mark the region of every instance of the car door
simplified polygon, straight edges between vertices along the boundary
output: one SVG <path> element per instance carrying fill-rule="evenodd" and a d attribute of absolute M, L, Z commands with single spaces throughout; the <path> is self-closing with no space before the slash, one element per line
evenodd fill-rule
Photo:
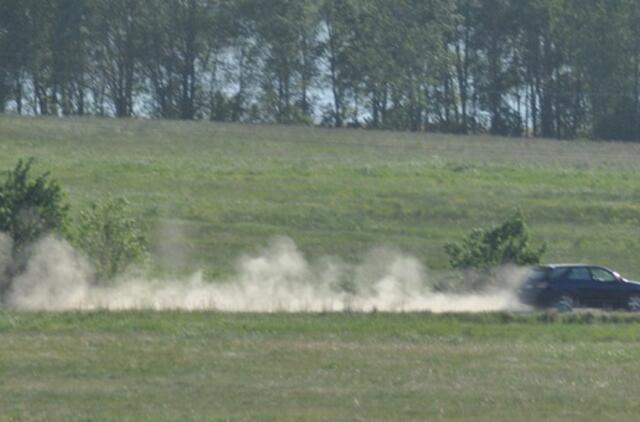
<path fill-rule="evenodd" d="M 625 298 L 626 292 L 624 284 L 620 282 L 618 277 L 617 277 L 610 271 L 601 267 L 590 267 L 589 270 L 593 281 L 591 295 L 596 298 L 598 303 L 602 306 L 613 307 L 618 306 L 622 303 L 625 303 Z"/>
<path fill-rule="evenodd" d="M 582 305 L 589 306 L 597 306 L 598 295 L 595 288 L 594 282 L 592 278 L 591 273 L 587 267 L 575 267 L 570 269 L 566 276 L 566 284 L 567 294 L 573 295 L 576 300 Z"/>

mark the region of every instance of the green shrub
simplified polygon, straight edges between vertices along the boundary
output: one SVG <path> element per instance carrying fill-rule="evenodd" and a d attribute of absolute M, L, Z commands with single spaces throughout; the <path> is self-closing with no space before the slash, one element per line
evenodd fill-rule
<path fill-rule="evenodd" d="M 536 249 L 532 248 L 529 242 L 529 231 L 522 214 L 519 210 L 501 225 L 496 227 L 475 229 L 460 243 L 446 244 L 445 249 L 449 256 L 452 267 L 458 269 L 489 269 L 502 265 L 511 264 L 522 266 L 538 264 L 546 249 L 546 244 Z"/>
<path fill-rule="evenodd" d="M 147 251 L 147 238 L 142 225 L 138 219 L 131 217 L 127 200 L 123 198 L 111 198 L 101 202 L 94 203 L 85 211 L 81 213 L 74 243 L 86 254 L 94 267 L 97 282 L 105 282 L 124 272 L 130 265 L 141 260 Z"/>
<path fill-rule="evenodd" d="M 30 174 L 34 159 L 25 160 L 19 160 L 14 169 L 8 172 L 4 184 L 0 185 L 0 231 L 10 236 L 13 242 L 14 252 L 22 252 L 24 248 L 46 234 L 54 232 L 61 233 L 65 231 L 68 206 L 65 202 L 61 188 L 57 182 L 49 179 L 49 173 L 45 173 L 33 179 Z"/>
<path fill-rule="evenodd" d="M 31 177 L 31 170 L 34 159 L 19 160 L 13 170 L 8 171 L 4 183 L 0 185 L 0 233 L 8 237 L 4 247 L 10 250 L 1 252 L 5 255 L 4 263 L 0 269 L 0 295 L 4 294 L 11 285 L 11 280 L 23 270 L 30 256 L 29 247 L 38 240 L 48 234 L 64 234 L 66 230 L 66 224 L 68 208 L 61 189 L 57 181 L 49 179 L 49 172 L 36 177 Z"/>
<path fill-rule="evenodd" d="M 526 266 L 538 264 L 546 250 L 546 245 L 536 248 L 531 247 L 529 239 L 529 230 L 522 214 L 519 210 L 502 224 L 496 227 L 474 229 L 462 242 L 449 244 L 445 246 L 452 268 L 467 271 L 467 282 L 468 286 L 476 289 L 485 287 L 495 281 L 497 274 L 495 270 L 499 267 L 506 265 Z"/>

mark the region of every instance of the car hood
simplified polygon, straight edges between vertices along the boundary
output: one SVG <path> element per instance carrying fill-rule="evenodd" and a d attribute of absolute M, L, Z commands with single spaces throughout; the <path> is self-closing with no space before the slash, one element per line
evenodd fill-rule
<path fill-rule="evenodd" d="M 625 283 L 635 288 L 639 288 L 640 290 L 640 281 L 626 280 L 625 278 L 624 283 Z"/>

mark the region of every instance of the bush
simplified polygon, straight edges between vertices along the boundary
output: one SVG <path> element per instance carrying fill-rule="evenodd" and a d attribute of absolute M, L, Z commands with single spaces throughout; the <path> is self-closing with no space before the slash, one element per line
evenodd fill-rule
<path fill-rule="evenodd" d="M 114 199 L 110 199 L 92 204 L 89 209 L 81 213 L 79 224 L 74 243 L 87 255 L 94 267 L 97 282 L 102 282 L 110 280 L 122 273 L 132 264 L 141 260 L 147 250 L 147 239 L 141 224 L 137 219 L 131 217 L 127 200 L 123 198 Z"/>
<path fill-rule="evenodd" d="M 503 265 L 511 264 L 521 266 L 538 264 L 546 249 L 546 244 L 536 249 L 532 248 L 529 243 L 529 231 L 522 214 L 519 210 L 500 226 L 496 227 L 474 229 L 461 243 L 445 245 L 445 249 L 449 256 L 452 267 L 458 269 L 488 269 Z"/>
<path fill-rule="evenodd" d="M 0 186 L 0 230 L 11 237 L 14 251 L 21 252 L 25 247 L 47 234 L 53 232 L 63 233 L 65 231 L 68 206 L 64 201 L 62 190 L 56 181 L 49 179 L 49 173 L 45 173 L 35 178 L 30 177 L 30 173 L 34 159 L 25 160 L 19 160 L 14 169 L 8 172 L 4 184 Z"/>
<path fill-rule="evenodd" d="M 68 208 L 61 189 L 56 181 L 49 179 L 49 173 L 45 173 L 37 177 L 31 177 L 31 171 L 34 159 L 19 160 L 14 169 L 7 172 L 7 176 L 4 182 L 0 187 L 0 232 L 10 239 L 4 242 L 9 250 L 4 252 L 6 261 L 0 270 L 0 294 L 3 294 L 10 285 L 12 278 L 23 270 L 29 258 L 29 247 L 36 241 L 48 234 L 53 233 L 61 234 L 65 233 Z"/>

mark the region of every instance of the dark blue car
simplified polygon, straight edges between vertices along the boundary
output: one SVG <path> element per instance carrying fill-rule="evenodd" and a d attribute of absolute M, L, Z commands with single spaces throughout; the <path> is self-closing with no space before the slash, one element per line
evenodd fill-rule
<path fill-rule="evenodd" d="M 520 290 L 520 299 L 526 304 L 541 308 L 555 308 L 562 311 L 569 311 L 576 307 L 590 307 L 620 309 L 625 309 L 636 312 L 640 311 L 640 283 L 624 279 L 619 274 L 604 267 L 578 264 L 562 264 L 533 267 Z"/>

